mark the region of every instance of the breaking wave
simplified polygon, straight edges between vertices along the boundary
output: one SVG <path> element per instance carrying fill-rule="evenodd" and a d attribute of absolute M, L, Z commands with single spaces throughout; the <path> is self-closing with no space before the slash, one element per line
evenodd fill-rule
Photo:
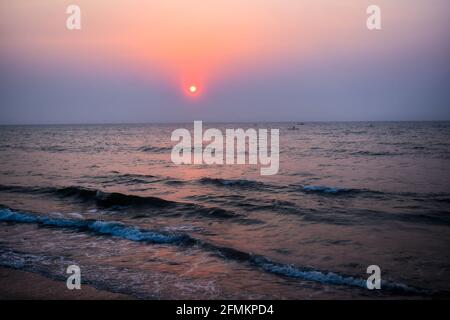
<path fill-rule="evenodd" d="M 189 243 L 189 236 L 181 234 L 177 234 L 163 233 L 158 231 L 144 230 L 132 226 L 128 226 L 118 222 L 109 222 L 97 220 L 67 219 L 50 217 L 32 214 L 13 211 L 8 208 L 4 209 L 0 209 L 0 221 L 8 222 L 27 223 L 34 223 L 39 225 L 72 229 L 94 232 L 103 235 L 108 235 L 122 238 L 127 240 L 160 244 L 175 243 Z"/>
<path fill-rule="evenodd" d="M 76 186 L 62 187 L 38 187 L 16 186 L 6 186 L 0 185 L 0 191 L 24 193 L 31 193 L 52 194 L 63 198 L 68 197 L 76 198 L 85 202 L 95 202 L 97 205 L 105 207 L 120 206 L 141 206 L 164 207 L 172 206 L 176 204 L 176 202 L 169 201 L 161 198 L 155 197 L 131 195 L 115 192 L 106 192 L 94 189 Z"/>
<path fill-rule="evenodd" d="M 364 279 L 327 271 L 317 270 L 307 267 L 301 267 L 272 261 L 266 257 L 245 252 L 232 248 L 220 246 L 197 239 L 183 233 L 178 233 L 156 230 L 149 230 L 143 229 L 117 222 L 111 222 L 95 220 L 53 218 L 47 216 L 15 211 L 8 208 L 2 208 L 0 211 L 0 222 L 25 223 L 32 223 L 44 226 L 64 228 L 82 232 L 91 232 L 100 235 L 117 237 L 126 240 L 151 244 L 159 244 L 183 246 L 196 246 L 226 259 L 248 264 L 258 268 L 263 271 L 281 276 L 297 279 L 318 282 L 331 285 L 341 285 L 355 287 L 366 288 L 366 280 Z M 383 288 L 392 291 L 398 291 L 408 294 L 430 294 L 426 290 L 415 288 L 401 283 L 389 282 L 382 282 Z"/>
<path fill-rule="evenodd" d="M 132 195 L 115 192 L 105 192 L 100 190 L 75 186 L 67 187 L 38 187 L 16 186 L 6 186 L 0 185 L 0 191 L 35 194 L 49 194 L 63 198 L 71 198 L 86 203 L 92 203 L 102 208 L 124 207 L 162 209 L 156 212 L 162 213 L 194 215 L 199 215 L 207 218 L 224 219 L 237 218 L 245 223 L 245 217 L 235 212 L 218 207 L 210 207 L 197 204 L 178 202 L 167 200 L 157 197 Z"/>

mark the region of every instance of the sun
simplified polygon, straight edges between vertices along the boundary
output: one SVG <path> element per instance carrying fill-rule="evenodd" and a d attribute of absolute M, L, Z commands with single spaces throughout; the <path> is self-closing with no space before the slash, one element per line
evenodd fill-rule
<path fill-rule="evenodd" d="M 192 80 L 188 82 L 183 84 L 182 88 L 184 95 L 191 99 L 195 99 L 195 100 L 200 97 L 203 93 L 203 86 L 198 82 Z"/>
<path fill-rule="evenodd" d="M 198 90 L 197 86 L 193 85 L 192 85 L 189 87 L 189 91 L 191 94 L 195 94 Z"/>

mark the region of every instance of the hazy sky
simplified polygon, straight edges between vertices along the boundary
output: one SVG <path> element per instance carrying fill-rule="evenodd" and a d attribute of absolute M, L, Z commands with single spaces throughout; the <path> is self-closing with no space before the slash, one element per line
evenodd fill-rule
<path fill-rule="evenodd" d="M 0 123 L 77 123 L 209 121 L 331 121 L 354 120 L 450 120 L 450 0 L 229 0 L 70 0 L 1 0 L 0 5 Z M 372 3 L 382 8 L 382 31 L 369 31 L 366 27 L 366 9 Z M 69 4 L 80 5 L 82 30 L 66 30 L 66 9 Z M 196 95 L 190 95 L 186 90 L 192 84 L 200 89 Z"/>

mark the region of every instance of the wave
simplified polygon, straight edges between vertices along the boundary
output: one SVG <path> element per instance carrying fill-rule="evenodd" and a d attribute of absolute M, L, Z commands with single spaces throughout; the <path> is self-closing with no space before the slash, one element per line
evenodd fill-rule
<path fill-rule="evenodd" d="M 14 144 L 16 145 L 9 144 L 4 145 L 0 145 L 0 150 L 6 151 L 7 149 L 18 150 L 28 152 L 35 152 L 60 153 L 96 153 L 101 151 L 105 151 L 112 150 L 112 146 L 102 145 L 90 145 L 86 146 L 78 145 L 68 145 L 70 144 L 64 145 L 34 145 Z"/>
<path fill-rule="evenodd" d="M 58 188 L 51 191 L 64 197 L 76 197 L 81 198 L 86 201 L 94 201 L 97 205 L 106 207 L 119 206 L 141 206 L 164 207 L 172 206 L 177 203 L 160 198 L 155 197 L 131 195 L 115 192 L 104 192 L 99 190 L 80 187 L 75 187 L 70 187 Z"/>
<path fill-rule="evenodd" d="M 154 183 L 162 180 L 156 176 L 147 174 L 148 175 L 142 174 L 121 174 L 117 172 L 113 172 L 113 174 L 111 175 L 89 177 L 85 177 L 95 182 L 110 183 L 119 184 L 132 185 L 141 184 Z"/>
<path fill-rule="evenodd" d="M 387 152 L 379 151 L 381 152 L 371 151 L 355 151 L 357 152 L 352 152 L 351 155 L 358 156 L 399 156 L 407 154 L 405 153 L 396 152 L 392 152 L 386 151 Z"/>
<path fill-rule="evenodd" d="M 250 223 L 252 220 L 247 219 L 240 214 L 218 207 L 213 207 L 203 206 L 192 203 L 186 203 L 167 200 L 158 197 L 133 195 L 114 192 L 105 192 L 100 190 L 76 186 L 64 187 L 42 187 L 20 186 L 8 186 L 0 185 L 0 191 L 11 192 L 35 194 L 48 194 L 63 198 L 71 198 L 86 203 L 91 203 L 103 208 L 123 207 L 140 208 L 150 208 L 163 209 L 166 211 L 156 211 L 160 213 L 194 215 L 199 215 L 203 217 L 219 219 L 240 219 L 236 221 L 244 223 Z M 254 220 L 255 223 L 260 221 Z"/>
<path fill-rule="evenodd" d="M 183 180 L 178 180 L 171 177 L 157 176 L 149 174 L 134 174 L 128 173 L 122 174 L 114 170 L 111 175 L 86 176 L 82 177 L 86 183 L 118 185 L 123 185 L 132 186 L 150 184 L 160 183 L 169 184 L 183 184 L 187 182 Z"/>
<path fill-rule="evenodd" d="M 313 268 L 297 266 L 275 262 L 263 256 L 245 252 L 229 247 L 218 246 L 190 236 L 188 234 L 155 230 L 140 229 L 136 227 L 113 221 L 90 220 L 55 218 L 23 212 L 14 211 L 9 208 L 2 208 L 0 211 L 0 222 L 27 223 L 32 223 L 44 226 L 64 228 L 84 232 L 82 231 L 92 232 L 100 235 L 117 237 L 126 240 L 151 244 L 155 244 L 185 246 L 195 246 L 220 256 L 225 259 L 246 263 L 269 273 L 290 278 L 299 279 L 333 285 L 340 285 L 363 288 L 366 289 L 366 280 L 364 279 L 332 272 L 313 269 Z M 385 289 L 392 291 L 399 291 L 406 294 L 431 294 L 427 290 L 416 288 L 400 283 L 383 281 L 381 285 Z"/>
<path fill-rule="evenodd" d="M 290 185 L 290 187 L 294 192 L 299 190 L 306 193 L 318 194 L 327 195 L 361 195 L 374 197 L 378 197 L 389 194 L 388 193 L 381 191 L 374 190 L 361 188 L 362 189 L 356 188 L 350 188 L 330 186 L 318 185 Z M 388 195 L 396 195 L 396 193 L 391 193 Z M 402 192 L 398 195 L 404 195 Z"/>
<path fill-rule="evenodd" d="M 291 265 L 281 264 L 273 262 L 265 258 L 255 258 L 256 261 L 259 267 L 269 272 L 283 276 L 318 282 L 325 284 L 342 285 L 367 289 L 367 281 L 368 280 L 347 275 L 343 275 L 333 272 L 320 271 L 309 268 L 303 268 Z M 415 288 L 402 283 L 390 282 L 381 280 L 381 286 L 384 290 L 388 290 L 392 292 L 397 292 L 409 294 L 431 294 L 427 290 Z"/>
<path fill-rule="evenodd" d="M 173 147 L 165 147 L 147 146 L 143 146 L 139 148 L 138 147 L 138 151 L 144 152 L 148 152 L 161 153 L 171 152 L 172 148 Z"/>
<path fill-rule="evenodd" d="M 319 186 L 309 185 L 305 185 L 307 186 L 303 186 L 303 191 L 308 192 L 330 194 L 341 194 L 346 193 L 357 192 L 357 190 L 353 189 L 341 188 L 335 187 Z"/>
<path fill-rule="evenodd" d="M 421 202 L 426 201 L 433 201 L 439 203 L 446 203 L 450 202 L 450 194 L 442 192 L 426 192 L 422 193 L 402 191 L 396 192 L 388 192 L 362 188 L 361 189 L 355 188 L 350 188 L 336 187 L 317 185 L 290 185 L 291 191 L 301 191 L 307 193 L 326 195 L 350 195 L 348 196 L 359 195 L 366 197 L 376 198 L 378 199 L 385 198 L 392 199 L 396 197 L 400 199 L 408 198 L 412 200 Z"/>
<path fill-rule="evenodd" d="M 348 188 L 331 186 L 317 185 L 291 185 L 290 187 L 296 191 L 300 190 L 301 192 L 314 194 L 329 195 L 350 195 L 363 194 L 361 193 L 368 194 L 381 194 L 381 192 L 365 189 Z"/>
<path fill-rule="evenodd" d="M 131 195 L 115 192 L 106 192 L 94 189 L 76 186 L 62 187 L 38 187 L 16 186 L 6 186 L 0 185 L 0 191 L 27 193 L 34 193 L 51 194 L 63 197 L 70 197 L 77 198 L 85 202 L 94 202 L 98 205 L 103 207 L 122 206 L 142 206 L 165 207 L 171 206 L 176 204 L 176 202 L 169 201 L 161 198 L 155 197 Z"/>
<path fill-rule="evenodd" d="M 216 178 L 204 177 L 198 180 L 198 182 L 202 184 L 209 184 L 224 187 L 234 187 L 251 188 L 255 188 L 270 187 L 264 184 L 264 183 L 253 180 L 241 179 L 228 179 Z"/>
<path fill-rule="evenodd" d="M 127 240 L 160 244 L 175 243 L 189 243 L 189 236 L 158 232 L 149 230 L 143 230 L 132 226 L 128 226 L 118 222 L 109 222 L 97 220 L 66 219 L 60 218 L 55 218 L 13 211 L 8 208 L 4 209 L 0 209 L 0 221 L 24 223 L 34 223 L 39 225 L 73 229 L 84 231 L 89 231 L 104 235 L 116 236 Z"/>

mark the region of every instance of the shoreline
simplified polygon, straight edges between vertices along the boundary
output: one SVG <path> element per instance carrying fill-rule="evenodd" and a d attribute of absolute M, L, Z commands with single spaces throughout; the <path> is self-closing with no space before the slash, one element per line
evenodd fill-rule
<path fill-rule="evenodd" d="M 4 267 L 0 267 L 0 300 L 134 300 L 135 298 L 131 296 L 97 289 L 90 285 L 82 284 L 80 290 L 71 290 L 67 289 L 65 281 L 57 281 L 35 273 Z"/>

